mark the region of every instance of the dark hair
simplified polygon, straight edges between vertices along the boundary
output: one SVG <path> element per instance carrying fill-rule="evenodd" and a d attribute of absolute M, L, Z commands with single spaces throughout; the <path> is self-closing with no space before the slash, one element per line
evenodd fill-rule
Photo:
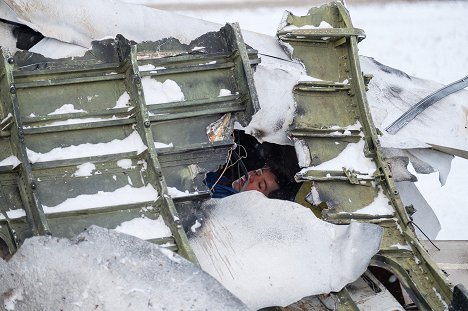
<path fill-rule="evenodd" d="M 267 163 L 266 165 L 275 176 L 277 181 L 280 188 L 270 193 L 268 197 L 271 198 L 286 200 L 290 201 L 294 201 L 296 194 L 301 186 L 301 183 L 297 183 L 294 178 L 295 171 L 294 173 L 284 167 L 279 165 L 275 163 Z"/>

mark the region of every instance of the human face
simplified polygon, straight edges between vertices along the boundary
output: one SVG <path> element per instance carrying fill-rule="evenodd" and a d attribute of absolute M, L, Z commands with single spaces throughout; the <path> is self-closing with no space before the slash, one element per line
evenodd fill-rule
<path fill-rule="evenodd" d="M 275 175 L 267 168 L 263 168 L 248 172 L 249 178 L 248 183 L 246 187 L 243 191 L 256 190 L 262 193 L 267 196 L 280 188 Z M 232 184 L 232 188 L 239 192 L 247 181 L 246 175 L 236 180 Z"/>

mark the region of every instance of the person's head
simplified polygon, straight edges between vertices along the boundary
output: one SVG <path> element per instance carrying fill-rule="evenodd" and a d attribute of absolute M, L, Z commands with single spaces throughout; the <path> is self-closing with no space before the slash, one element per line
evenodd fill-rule
<path fill-rule="evenodd" d="M 278 178 L 270 168 L 265 167 L 263 168 L 248 172 L 248 179 L 245 175 L 240 178 L 236 180 L 232 183 L 232 188 L 238 192 L 243 191 L 256 190 L 262 193 L 266 196 L 268 196 L 275 191 L 280 190 L 280 183 Z"/>

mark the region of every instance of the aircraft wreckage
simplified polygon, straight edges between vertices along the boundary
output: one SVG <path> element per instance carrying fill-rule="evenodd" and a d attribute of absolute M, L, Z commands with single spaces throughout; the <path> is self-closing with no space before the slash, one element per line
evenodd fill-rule
<path fill-rule="evenodd" d="M 463 121 L 456 120 L 436 134 L 420 125 L 438 117 L 433 106 L 392 136 L 384 130 L 395 106 L 405 112 L 414 102 L 407 98 L 421 99 L 440 86 L 415 78 L 358 55 L 358 43 L 366 37 L 364 31 L 354 28 L 346 8 L 338 1 L 313 9 L 305 16 L 285 15 L 275 38 L 241 31 L 237 24 L 217 25 L 146 8 L 115 2 L 111 10 L 102 13 L 107 24 L 83 25 L 82 20 L 99 20 L 98 9 L 107 2 L 83 2 L 83 10 L 76 14 L 42 1 L 50 10 L 60 10 L 73 26 L 59 30 L 42 27 L 37 14 L 28 10 L 27 1 L 4 1 L 2 9 L 13 9 L 20 19 L 13 22 L 30 26 L 46 37 L 28 51 L 10 52 L 3 47 L 0 68 L 1 137 L 0 144 L 0 236 L 6 258 L 22 250 L 21 245 L 35 235 L 72 239 L 77 243 L 91 239 L 104 243 L 103 235 L 114 242 L 116 234 L 94 227 L 80 239 L 82 231 L 94 225 L 135 235 L 134 228 L 146 228 L 140 238 L 158 245 L 157 249 L 174 252 L 207 271 L 252 309 L 281 305 L 283 310 L 382 310 L 381 305 L 393 310 L 462 310 L 467 291 L 461 286 L 454 288 L 444 273 L 432 260 L 418 238 L 421 233 L 415 224 L 420 223 L 424 232 L 433 238 L 437 233 L 437 220 L 428 206 L 411 201 L 418 194 L 406 166 L 410 160 L 418 171 L 427 172 L 439 168 L 443 182 L 453 154 L 466 157 L 468 141 Z M 313 244 L 316 251 L 344 241 L 326 260 L 341 252 L 342 258 L 366 265 L 342 277 L 341 282 L 328 284 L 285 301 L 257 298 L 268 291 L 260 285 L 252 298 L 240 284 L 230 284 L 222 275 L 234 271 L 230 261 L 241 252 L 260 257 L 254 248 L 244 248 L 249 238 L 242 236 L 244 219 L 251 228 L 266 226 L 266 231 L 253 231 L 259 238 L 276 234 L 275 239 L 302 250 Z M 204 180 L 205 173 L 216 170 L 245 141 L 239 141 L 239 131 L 257 138 L 254 142 L 264 142 L 293 147 L 296 155 L 286 159 L 300 167 L 294 174 L 298 189 L 294 202 L 282 202 L 252 193 L 244 193 L 214 202 Z M 299 213 L 295 220 L 283 219 L 290 226 L 296 226 L 298 219 L 328 228 L 314 236 L 292 227 L 285 231 L 274 226 L 282 220 L 263 217 L 270 205 L 285 215 Z M 212 220 L 222 209 L 233 218 L 243 214 L 225 235 L 215 236 L 216 222 Z M 112 16 L 113 10 L 144 17 L 149 24 L 142 28 L 138 21 Z M 231 309 L 244 309 L 244 305 L 220 288 L 215 291 L 230 301 Z M 235 236 L 241 251 L 221 254 L 222 244 L 236 245 Z M 256 213 L 235 207 L 243 202 L 257 202 Z M 321 268 L 312 252 L 300 262 Z M 458 105 L 459 97 L 440 101 L 440 105 Z M 316 245 L 330 229 L 331 240 L 322 246 Z M 337 260 L 330 268 L 346 270 L 346 263 Z M 207 276 L 195 282 L 215 282 Z M 174 21 L 184 21 L 183 30 Z M 444 139 L 449 131 L 453 140 Z M 2 273 L 9 270 L 4 262 Z M 96 40 L 111 35 L 112 39 Z"/>

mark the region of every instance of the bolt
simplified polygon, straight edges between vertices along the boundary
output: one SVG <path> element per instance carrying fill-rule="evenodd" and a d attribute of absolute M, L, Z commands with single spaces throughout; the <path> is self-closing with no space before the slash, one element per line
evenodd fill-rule
<path fill-rule="evenodd" d="M 11 94 L 15 94 L 16 92 L 16 88 L 14 84 L 11 84 L 9 90 Z"/>
<path fill-rule="evenodd" d="M 14 58 L 13 57 L 9 57 L 7 60 L 7 61 L 9 64 L 13 64 L 14 62 Z"/>
<path fill-rule="evenodd" d="M 30 183 L 32 184 L 30 185 L 32 190 L 35 190 L 37 187 L 36 183 L 34 181 Z"/>
<path fill-rule="evenodd" d="M 139 75 L 134 75 L 133 79 L 135 84 L 141 84 L 141 79 Z"/>
<path fill-rule="evenodd" d="M 144 121 L 144 126 L 147 128 L 149 128 L 151 125 L 150 121 L 146 120 L 148 121 Z"/>

